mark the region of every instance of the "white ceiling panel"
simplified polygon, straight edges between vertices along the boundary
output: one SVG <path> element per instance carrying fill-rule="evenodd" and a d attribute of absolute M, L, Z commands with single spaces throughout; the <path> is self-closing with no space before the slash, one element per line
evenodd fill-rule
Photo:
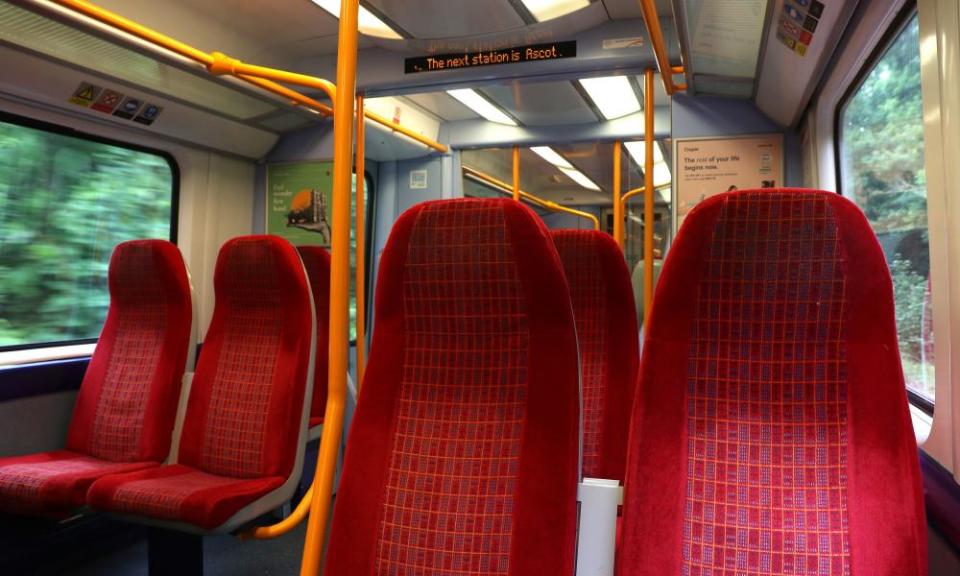
<path fill-rule="evenodd" d="M 515 82 L 501 86 L 485 87 L 483 92 L 506 111 L 525 125 L 532 126 L 580 124 L 599 121 L 597 117 L 570 82 L 527 83 Z"/>
<path fill-rule="evenodd" d="M 369 4 L 379 10 L 398 25 L 418 39 L 446 38 L 454 36 L 474 36 L 500 32 L 526 25 L 508 0 L 478 0 L 465 1 L 437 0 L 369 0 Z"/>
<path fill-rule="evenodd" d="M 474 120 L 481 118 L 477 114 L 444 92 L 434 92 L 432 93 L 412 94 L 404 96 L 418 106 L 446 121 Z"/>
<path fill-rule="evenodd" d="M 685 0 L 687 16 L 687 36 L 690 40 L 690 48 L 693 71 L 698 74 L 751 78 L 755 75 L 761 42 L 768 0 Z"/>

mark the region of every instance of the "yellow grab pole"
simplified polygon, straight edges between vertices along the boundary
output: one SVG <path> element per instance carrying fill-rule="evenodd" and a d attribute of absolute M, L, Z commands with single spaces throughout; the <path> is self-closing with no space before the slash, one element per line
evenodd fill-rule
<path fill-rule="evenodd" d="M 600 223 L 597 217 L 587 212 L 569 208 L 548 200 L 543 199 L 519 189 L 520 198 L 550 210 L 567 213 L 590 220 L 594 230 L 600 230 Z M 512 186 L 489 175 L 474 168 L 464 165 L 461 170 L 467 175 L 486 183 L 507 193 L 512 193 Z"/>
<path fill-rule="evenodd" d="M 240 532 L 238 536 L 242 540 L 264 540 L 276 538 L 284 535 L 288 533 L 298 526 L 309 513 L 312 501 L 314 486 L 312 483 L 292 513 L 286 518 L 276 524 L 256 527 Z"/>
<path fill-rule="evenodd" d="M 314 483 L 314 488 L 301 567 L 301 576 L 318 576 L 324 546 L 326 527 L 331 504 L 334 476 L 342 433 L 348 363 L 348 303 L 350 212 L 352 167 L 354 105 L 356 81 L 359 0 L 341 0 L 338 43 L 337 86 L 334 109 L 333 215 L 330 314 L 329 360 L 328 365 L 329 390 L 320 449 Z"/>
<path fill-rule="evenodd" d="M 646 190 L 645 187 L 641 187 L 629 191 L 621 197 L 621 204 L 625 207 L 629 200 L 638 195 L 644 194 Z"/>
<path fill-rule="evenodd" d="M 613 237 L 619 247 L 623 250 L 624 246 L 624 216 L 623 205 L 621 201 L 621 168 L 622 146 L 622 142 L 618 140 L 614 142 L 613 155 Z"/>
<path fill-rule="evenodd" d="M 685 69 L 681 66 L 672 66 L 669 62 L 669 55 L 660 24 L 655 0 L 639 0 L 644 20 L 662 79 L 666 93 L 671 96 L 675 91 L 687 90 L 686 84 L 673 84 L 673 73 L 681 74 Z"/>
<path fill-rule="evenodd" d="M 514 145 L 512 153 L 512 166 L 513 184 L 512 188 L 513 198 L 516 201 L 520 201 L 521 194 L 520 191 L 520 164 L 519 147 Z"/>
<path fill-rule="evenodd" d="M 646 69 L 645 74 L 645 157 L 644 178 L 645 182 L 644 225 L 644 316 L 645 322 L 650 316 L 653 298 L 654 284 L 653 240 L 654 236 L 654 151 L 655 142 L 654 105 L 654 73 L 653 69 Z"/>
<path fill-rule="evenodd" d="M 357 377 L 357 391 L 361 388 L 364 376 L 366 357 L 366 323 L 365 264 L 366 246 L 365 201 L 364 197 L 365 185 L 365 136 L 364 95 L 358 95 L 356 99 L 357 114 L 356 141 L 356 221 L 355 225 L 356 245 L 356 275 L 355 279 L 356 307 Z"/>

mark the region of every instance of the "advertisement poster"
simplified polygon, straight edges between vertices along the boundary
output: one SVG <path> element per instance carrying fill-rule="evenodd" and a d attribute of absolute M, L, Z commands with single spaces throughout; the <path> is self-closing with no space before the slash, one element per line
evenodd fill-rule
<path fill-rule="evenodd" d="M 267 166 L 266 199 L 266 233 L 283 237 L 295 245 L 309 245 L 330 246 L 332 198 L 332 162 L 310 162 L 272 164 Z"/>
<path fill-rule="evenodd" d="M 678 139 L 675 144 L 676 220 L 676 230 L 680 227 L 685 217 L 697 204 L 714 195 L 731 190 L 783 187 L 784 183 L 783 166 L 783 137 L 779 134 L 730 138 Z"/>

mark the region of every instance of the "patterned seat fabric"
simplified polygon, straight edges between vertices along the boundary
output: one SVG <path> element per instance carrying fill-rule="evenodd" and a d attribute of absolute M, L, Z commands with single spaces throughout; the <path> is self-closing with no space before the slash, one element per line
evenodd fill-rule
<path fill-rule="evenodd" d="M 65 450 L 24 456 L 0 459 L 0 511 L 60 515 L 85 504 L 87 489 L 94 480 L 104 474 L 134 470 L 157 465 L 167 457 L 188 351 L 192 318 L 192 307 L 189 280 L 180 252 L 175 245 L 163 240 L 138 240 L 119 244 L 112 254 L 108 274 L 110 305 L 105 324 L 81 385 L 70 426 Z"/>
<path fill-rule="evenodd" d="M 316 346 L 314 380 L 309 422 L 311 428 L 322 425 L 325 414 L 328 380 L 329 315 L 330 263 L 330 254 L 325 248 L 314 246 L 298 246 L 297 249 L 303 262 L 310 284 L 315 306 L 316 320 Z"/>
<path fill-rule="evenodd" d="M 833 193 L 795 190 L 766 190 L 725 193 L 702 203 L 688 216 L 664 267 L 644 349 L 627 472 L 623 533 L 618 555 L 617 575 L 715 575 L 918 576 L 926 573 L 925 526 L 916 449 L 899 361 L 891 282 L 881 249 L 861 212 L 850 202 Z"/>
<path fill-rule="evenodd" d="M 248 236 L 230 240 L 221 249 L 215 271 L 215 309 L 192 384 L 180 442 L 178 464 L 134 473 L 111 475 L 92 484 L 88 497 L 91 507 L 117 513 L 183 522 L 205 529 L 218 528 L 239 510 L 283 484 L 293 471 L 298 444 L 310 354 L 312 322 L 309 287 L 297 251 L 283 239 L 269 236 Z"/>
<path fill-rule="evenodd" d="M 346 576 L 424 574 L 524 575 L 573 573 L 578 471 L 578 372 L 575 328 L 562 268 L 548 232 L 530 210 L 510 200 L 462 199 L 424 203 L 410 209 L 397 221 L 382 257 L 377 298 L 377 326 L 358 409 L 352 427 L 334 516 L 325 576 Z"/>
<path fill-rule="evenodd" d="M 583 412 L 583 476 L 588 477 L 624 480 L 630 414 L 636 383 L 639 360 L 638 331 L 630 275 L 621 250 L 608 234 L 595 231 L 557 230 L 551 232 L 564 268 L 571 295 L 579 345 Z"/>

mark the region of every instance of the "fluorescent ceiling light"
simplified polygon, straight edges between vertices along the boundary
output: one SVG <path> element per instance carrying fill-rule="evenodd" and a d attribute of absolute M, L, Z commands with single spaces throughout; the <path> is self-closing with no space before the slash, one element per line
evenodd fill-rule
<path fill-rule="evenodd" d="M 669 168 L 665 162 L 661 162 L 654 165 L 654 172 L 653 176 L 654 184 L 654 188 L 667 185 L 671 183 L 672 177 Z"/>
<path fill-rule="evenodd" d="M 566 159 L 550 147 L 543 146 L 529 148 L 532 151 L 551 164 L 558 167 L 572 169 L 574 168 Z"/>
<path fill-rule="evenodd" d="M 593 102 L 607 120 L 611 120 L 641 111 L 641 106 L 636 94 L 630 82 L 626 76 L 606 77 L 582 79 L 578 80 Z"/>
<path fill-rule="evenodd" d="M 645 154 L 646 146 L 644 141 L 635 141 L 633 142 L 625 142 L 624 145 L 636 164 L 642 169 L 645 165 Z M 661 151 L 660 146 L 655 143 L 654 146 L 654 164 L 665 162 Z"/>
<path fill-rule="evenodd" d="M 475 112 L 489 121 L 503 124 L 517 126 L 516 122 L 504 112 L 478 93 L 472 89 L 457 89 L 455 90 L 448 90 L 447 93 Z"/>
<path fill-rule="evenodd" d="M 576 169 L 574 168 L 570 168 L 558 167 L 562 172 L 582 187 L 591 190 L 598 191 L 602 190 L 596 184 L 585 175 Z"/>
<path fill-rule="evenodd" d="M 358 21 L 358 28 L 360 33 L 370 36 L 389 39 L 402 39 L 403 37 L 365 7 L 361 5 L 359 8 Z M 313 3 L 325 10 L 335 17 L 339 19 L 340 14 L 341 0 L 312 0 Z"/>
<path fill-rule="evenodd" d="M 588 6 L 591 0 L 522 0 L 523 4 L 538 21 L 541 22 L 562 16 Z"/>

